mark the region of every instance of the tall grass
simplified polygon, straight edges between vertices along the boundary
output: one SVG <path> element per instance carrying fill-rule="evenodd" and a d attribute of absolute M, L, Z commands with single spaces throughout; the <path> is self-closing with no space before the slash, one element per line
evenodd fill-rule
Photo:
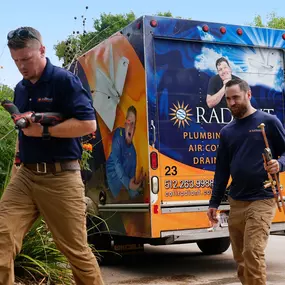
<path fill-rule="evenodd" d="M 13 160 L 15 149 L 16 135 L 16 131 L 12 131 L 8 136 L 6 136 L 8 132 L 14 129 L 14 124 L 10 117 L 10 114 L 1 107 L 0 108 L 0 190 L 1 194 L 4 188 L 7 183 L 7 180 L 9 180 L 11 167 L 12 166 L 11 161 Z M 5 99 L 12 100 L 13 94 L 13 90 L 6 86 L 0 84 L 0 102 Z"/>
<path fill-rule="evenodd" d="M 38 219 L 24 239 L 21 253 L 16 257 L 15 264 L 15 271 L 16 279 L 20 281 L 27 280 L 33 280 L 38 284 L 42 281 L 46 284 L 74 284 L 71 270 L 66 259 L 56 247 L 52 239 L 51 234 L 47 228 L 45 223 L 42 219 Z"/>
<path fill-rule="evenodd" d="M 0 111 L 0 191 L 2 192 L 4 188 L 7 183 L 7 179 L 9 180 L 12 163 L 15 152 L 16 132 L 17 131 L 12 131 L 9 135 L 2 139 L 9 131 L 13 130 L 14 126 L 13 122 L 12 121 L 7 113 L 1 110 Z"/>

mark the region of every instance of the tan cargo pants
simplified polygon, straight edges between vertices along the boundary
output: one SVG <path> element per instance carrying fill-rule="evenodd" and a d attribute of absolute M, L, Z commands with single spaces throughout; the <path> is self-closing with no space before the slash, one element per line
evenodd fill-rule
<path fill-rule="evenodd" d="M 276 211 L 276 205 L 274 199 L 259 200 L 251 202 L 243 201 L 237 201 L 229 198 L 230 205 L 229 226 L 229 230 L 231 242 L 234 258 L 238 265 L 237 272 L 238 277 L 243 285 L 266 285 L 266 274 L 265 251 L 267 244 L 270 231 L 270 227 Z"/>
<path fill-rule="evenodd" d="M 67 258 L 70 263 L 76 284 L 85 285 L 104 285 L 101 275 L 99 266 L 95 257 L 89 247 L 87 241 L 84 193 L 84 188 L 79 171 L 66 171 L 53 174 L 38 174 L 22 166 L 21 167 L 4 192 L 0 204 L 0 285 L 10 285 L 14 284 L 14 258 L 20 252 L 23 238 L 39 215 L 42 215 L 48 226 L 53 236 L 55 242 L 58 248 Z"/>

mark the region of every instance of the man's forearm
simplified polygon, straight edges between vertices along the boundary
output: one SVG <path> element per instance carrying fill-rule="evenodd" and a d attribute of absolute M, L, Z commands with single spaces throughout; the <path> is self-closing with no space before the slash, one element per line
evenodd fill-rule
<path fill-rule="evenodd" d="M 211 198 L 209 202 L 209 206 L 212 208 L 218 208 L 220 205 L 223 197 L 224 197 L 226 189 L 226 188 L 225 186 L 224 191 L 222 188 L 215 190 L 214 189 L 211 197 Z"/>
<path fill-rule="evenodd" d="M 230 175 L 229 167 L 227 167 L 224 163 L 223 158 L 218 160 L 217 162 L 216 169 L 213 186 L 211 198 L 209 202 L 210 206 L 214 208 L 218 208 L 225 194 Z"/>
<path fill-rule="evenodd" d="M 209 108 L 215 107 L 219 102 L 220 104 L 220 102 L 223 97 L 225 93 L 225 87 L 223 86 L 216 94 L 212 95 L 207 95 L 207 104 Z"/>
<path fill-rule="evenodd" d="M 80 120 L 73 118 L 71 118 L 57 125 L 50 127 L 49 128 L 50 135 L 53 137 L 62 138 L 72 138 L 84 136 L 96 131 L 96 121 L 94 120 L 90 120 L 86 121 Z"/>

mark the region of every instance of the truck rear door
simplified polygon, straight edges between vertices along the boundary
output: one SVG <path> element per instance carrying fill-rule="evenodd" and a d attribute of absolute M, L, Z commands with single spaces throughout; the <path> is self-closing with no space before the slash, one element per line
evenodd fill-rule
<path fill-rule="evenodd" d="M 208 43 L 172 40 L 166 39 L 154 39 L 155 59 L 154 58 L 157 99 L 158 142 L 161 192 L 162 207 L 171 207 L 192 204 L 207 205 L 211 194 L 220 130 L 233 119 L 224 98 L 214 108 L 209 108 L 206 102 L 209 82 L 212 77 L 218 76 L 215 63 L 218 58 L 223 57 L 227 59 L 231 69 L 232 75 L 244 79 L 250 84 L 252 91 L 252 105 L 257 108 L 269 113 L 277 115 L 284 125 L 284 102 L 283 89 L 284 83 L 283 60 L 283 51 L 279 50 Z"/>

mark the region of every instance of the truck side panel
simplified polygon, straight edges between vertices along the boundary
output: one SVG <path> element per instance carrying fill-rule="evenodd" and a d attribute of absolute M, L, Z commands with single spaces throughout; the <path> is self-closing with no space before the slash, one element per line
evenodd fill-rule
<path fill-rule="evenodd" d="M 145 182 L 148 177 L 148 159 L 147 136 L 145 83 L 145 72 L 141 55 L 142 30 L 138 30 L 136 39 L 132 38 L 136 50 L 129 40 L 128 31 L 133 27 L 128 27 L 121 33 L 115 34 L 79 58 L 78 65 L 75 69 L 80 71 L 82 80 L 86 82 L 92 96 L 97 122 L 97 131 L 94 138 L 84 141 L 93 145 L 92 157 L 89 161 L 90 170 L 82 171 L 86 186 L 86 195 L 92 200 L 95 213 L 107 223 L 107 230 L 113 234 L 130 236 L 145 237 L 150 237 L 149 198 L 148 183 Z M 137 190 L 129 189 L 130 181 L 140 185 Z"/>

